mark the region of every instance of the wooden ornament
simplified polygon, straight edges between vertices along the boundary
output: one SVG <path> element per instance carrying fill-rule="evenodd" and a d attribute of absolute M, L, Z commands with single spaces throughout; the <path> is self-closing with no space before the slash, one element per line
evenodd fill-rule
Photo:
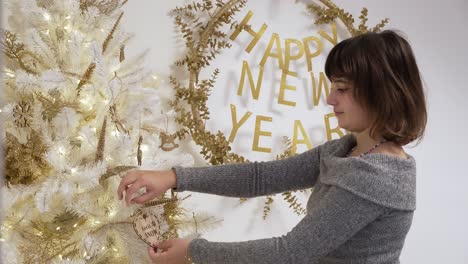
<path fill-rule="evenodd" d="M 133 222 L 133 227 L 136 233 L 144 242 L 150 246 L 154 246 L 157 242 L 162 240 L 163 238 L 161 229 L 163 220 L 154 215 L 150 214 L 146 212 L 143 212 L 137 216 L 136 216 Z"/>
<path fill-rule="evenodd" d="M 159 146 L 162 150 L 166 151 L 170 151 L 178 147 L 180 146 L 175 142 L 175 141 L 177 137 L 175 134 L 168 134 L 164 132 L 160 132 L 161 145 Z"/>

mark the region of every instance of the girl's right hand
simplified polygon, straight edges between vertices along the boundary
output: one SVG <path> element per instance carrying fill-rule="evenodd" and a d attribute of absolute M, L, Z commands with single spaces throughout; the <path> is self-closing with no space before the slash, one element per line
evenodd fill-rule
<path fill-rule="evenodd" d="M 174 170 L 162 170 L 158 171 L 154 170 L 131 170 L 122 178 L 119 186 L 117 192 L 119 200 L 122 200 L 124 191 L 125 191 L 125 198 L 127 206 L 129 206 L 134 203 L 143 204 L 161 195 L 171 188 L 176 188 L 176 175 Z M 143 187 L 146 187 L 146 192 L 138 196 L 131 198 L 135 193 Z"/>

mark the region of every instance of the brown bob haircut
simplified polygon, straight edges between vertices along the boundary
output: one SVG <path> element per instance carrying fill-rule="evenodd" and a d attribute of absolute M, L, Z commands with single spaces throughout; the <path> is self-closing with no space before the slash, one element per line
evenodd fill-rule
<path fill-rule="evenodd" d="M 387 30 L 379 33 L 369 32 L 341 41 L 330 52 L 325 63 L 325 73 L 332 82 L 334 78 L 344 78 L 354 87 L 353 94 L 356 101 L 369 112 L 374 114 L 375 119 L 370 129 L 370 134 L 373 138 L 378 133 L 388 140 L 403 146 L 417 139 L 422 140 L 427 120 L 426 102 L 419 70 L 412 50 L 408 42 L 394 31 Z"/>

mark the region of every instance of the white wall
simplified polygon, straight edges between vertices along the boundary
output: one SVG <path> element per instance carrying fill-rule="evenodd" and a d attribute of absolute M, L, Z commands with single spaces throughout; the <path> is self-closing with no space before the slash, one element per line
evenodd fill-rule
<path fill-rule="evenodd" d="M 391 21 L 387 28 L 399 29 L 406 33 L 413 48 L 426 84 L 429 116 L 426 137 L 420 145 L 406 150 L 417 159 L 417 208 L 412 228 L 407 238 L 401 259 L 402 263 L 416 263 L 433 264 L 446 263 L 457 264 L 468 263 L 468 196 L 466 187 L 468 183 L 466 164 L 468 160 L 466 152 L 468 145 L 464 135 L 468 128 L 468 104 L 464 103 L 468 95 L 466 80 L 468 74 L 467 19 L 468 1 L 464 0 L 437 1 L 417 0 L 374 1 L 356 0 L 352 1 L 334 0 L 339 5 L 357 18 L 362 7 L 366 6 L 369 10 L 369 24 L 374 25 L 380 18 L 389 17 Z M 194 194 L 191 205 L 193 210 L 204 210 L 225 218 L 224 227 L 203 234 L 205 238 L 214 241 L 238 241 L 283 235 L 300 220 L 285 205 L 280 196 L 276 197 L 271 216 L 265 221 L 261 220 L 263 201 L 262 197 L 239 206 L 237 199 L 216 197 L 203 194 Z M 170 65 L 183 50 L 183 45 L 167 12 L 177 5 L 182 5 L 185 1 L 138 0 L 127 2 L 123 24 L 127 30 L 136 34 L 133 44 L 126 48 L 128 56 L 149 48 L 151 52 L 146 65 L 166 80 L 171 71 Z M 241 12 L 242 16 L 251 8 L 259 20 L 253 24 L 260 26 L 262 16 L 270 17 L 273 22 L 267 22 L 269 27 L 265 35 L 270 36 L 272 32 L 278 32 L 282 38 L 295 33 L 296 25 L 292 33 L 280 25 L 302 21 L 303 17 L 287 13 L 292 7 L 299 15 L 302 5 L 295 6 L 293 0 L 271 1 L 251 0 L 247 9 Z M 228 105 L 216 111 L 211 111 L 213 120 L 222 120 L 211 125 L 211 129 L 219 126 L 226 134 L 231 126 Z M 240 107 L 242 101 L 235 101 L 235 91 L 226 91 L 227 87 L 219 85 L 214 98 L 210 98 L 210 104 L 217 100 L 225 104 L 234 103 Z M 235 148 L 250 158 L 266 159 L 265 154 L 248 152 L 251 142 L 246 147 L 238 142 Z M 233 46 L 234 56 L 225 60 L 233 60 L 239 76 L 241 63 L 234 60 L 243 56 L 238 42 Z M 314 145 L 324 141 L 323 132 L 312 140 Z M 252 139 L 252 134 L 244 134 L 244 139 Z M 280 129 L 278 123 L 274 123 L 272 129 Z M 263 113 L 267 108 L 255 109 Z M 295 38 L 305 37 L 300 35 Z"/>

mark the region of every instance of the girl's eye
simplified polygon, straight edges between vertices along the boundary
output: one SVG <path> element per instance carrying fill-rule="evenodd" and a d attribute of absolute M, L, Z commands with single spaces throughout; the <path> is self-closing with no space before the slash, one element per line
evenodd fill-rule
<path fill-rule="evenodd" d="M 347 89 L 347 88 L 338 88 L 336 89 L 339 93 L 343 93 L 348 90 Z"/>

